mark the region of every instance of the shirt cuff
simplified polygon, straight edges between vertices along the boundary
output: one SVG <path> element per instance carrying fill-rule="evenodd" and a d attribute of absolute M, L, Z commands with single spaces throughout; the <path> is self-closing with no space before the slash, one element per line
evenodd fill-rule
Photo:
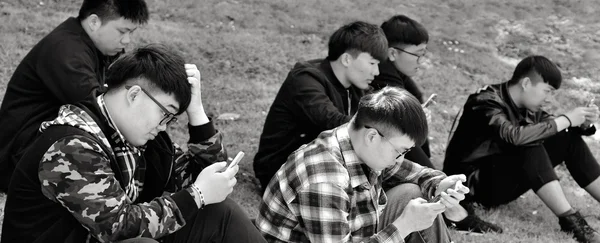
<path fill-rule="evenodd" d="M 392 224 L 386 226 L 383 230 L 379 231 L 376 236 L 378 241 L 378 242 L 385 243 L 394 243 L 399 242 L 397 243 L 402 243 L 405 241 L 404 240 L 398 231 L 398 229 Z"/>
<path fill-rule="evenodd" d="M 190 136 L 189 143 L 199 143 L 208 139 L 216 134 L 217 132 L 212 121 L 213 120 L 209 118 L 209 122 L 205 124 L 197 126 L 193 126 L 188 124 L 188 129 Z"/>

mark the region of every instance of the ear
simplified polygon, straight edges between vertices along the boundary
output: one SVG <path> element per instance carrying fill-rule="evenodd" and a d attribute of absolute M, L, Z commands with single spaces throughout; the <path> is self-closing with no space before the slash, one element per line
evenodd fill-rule
<path fill-rule="evenodd" d="M 395 49 L 393 48 L 388 48 L 388 59 L 393 62 L 394 61 L 395 61 L 397 53 Z"/>
<path fill-rule="evenodd" d="M 521 82 L 521 87 L 522 85 L 523 90 L 525 90 L 531 87 L 532 86 L 532 82 L 530 78 L 528 77 L 524 77 Z"/>
<path fill-rule="evenodd" d="M 369 145 L 372 144 L 377 140 L 375 139 L 379 139 L 378 136 L 379 138 L 377 131 L 376 131 L 373 129 L 367 129 L 364 135 L 365 139 L 365 143 Z"/>
<path fill-rule="evenodd" d="M 340 60 L 343 66 L 344 65 L 345 67 L 349 67 L 353 60 L 353 59 L 352 55 L 346 52 L 340 56 Z"/>
<path fill-rule="evenodd" d="M 90 14 L 92 15 L 88 16 L 89 21 L 88 22 L 89 27 L 92 31 L 96 31 L 97 30 L 102 26 L 102 22 L 100 18 L 95 14 Z"/>
<path fill-rule="evenodd" d="M 141 87 L 137 85 L 134 85 L 127 90 L 126 95 L 126 99 L 128 106 L 133 105 L 133 103 L 139 100 L 141 89 Z"/>

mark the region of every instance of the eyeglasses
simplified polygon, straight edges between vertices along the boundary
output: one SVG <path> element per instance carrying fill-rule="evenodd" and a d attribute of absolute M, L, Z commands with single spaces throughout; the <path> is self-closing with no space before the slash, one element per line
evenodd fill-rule
<path fill-rule="evenodd" d="M 403 49 L 396 47 L 390 47 L 392 48 L 399 51 L 406 53 L 413 56 L 417 57 L 417 63 L 422 63 L 425 59 L 427 53 L 427 49 L 422 55 L 419 55 L 415 53 L 409 52 Z"/>
<path fill-rule="evenodd" d="M 177 119 L 176 114 L 174 114 L 169 111 L 159 102 L 148 92 L 143 88 L 139 87 L 163 112 L 163 117 L 159 124 L 160 125 L 167 125 L 167 126 L 177 121 Z M 131 88 L 133 86 L 124 86 L 127 90 Z"/>
<path fill-rule="evenodd" d="M 365 125 L 364 127 L 368 129 L 373 129 L 383 138 L 387 141 L 398 154 L 398 155 L 395 159 L 397 160 L 405 155 L 413 149 L 415 147 L 411 147 L 406 149 L 402 152 L 401 152 L 390 142 L 388 138 L 383 135 L 379 130 L 373 127 Z"/>

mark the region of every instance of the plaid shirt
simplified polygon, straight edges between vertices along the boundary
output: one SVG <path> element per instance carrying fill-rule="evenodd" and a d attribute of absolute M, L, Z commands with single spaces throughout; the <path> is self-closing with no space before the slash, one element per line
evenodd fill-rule
<path fill-rule="evenodd" d="M 317 139 L 295 151 L 278 171 L 266 190 L 260 208 L 260 213 L 256 222 L 268 242 L 404 242 L 394 225 L 384 226 L 378 233 L 379 218 L 387 203 L 387 196 L 382 189 L 383 185 L 395 186 L 404 183 L 412 183 L 420 185 L 423 195 L 432 196 L 438 184 L 446 176 L 442 172 L 424 167 L 406 160 L 379 173 L 373 171 L 360 161 L 353 149 L 346 124 L 334 129 L 321 133 Z"/>

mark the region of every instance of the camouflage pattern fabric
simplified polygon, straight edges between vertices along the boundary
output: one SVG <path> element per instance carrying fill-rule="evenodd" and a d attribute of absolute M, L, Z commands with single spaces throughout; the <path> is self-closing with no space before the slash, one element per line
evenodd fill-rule
<path fill-rule="evenodd" d="M 78 135 L 69 136 L 56 141 L 47 151 L 41 161 L 38 175 L 42 185 L 42 191 L 45 196 L 63 206 L 87 229 L 92 237 L 101 242 L 110 242 L 142 236 L 156 239 L 174 232 L 183 227 L 186 222 L 175 202 L 168 193 L 149 202 L 138 204 L 132 204 L 132 200 L 123 189 L 110 165 L 110 155 L 115 152 L 103 150 L 98 141 L 100 141 L 107 147 L 111 147 L 105 135 L 96 123 L 86 112 L 75 106 L 67 105 L 60 108 L 59 117 L 53 121 L 42 124 L 41 130 L 53 125 L 70 125 L 84 130 L 95 136 L 97 140 L 92 139 Z M 189 144 L 189 150 L 185 153 L 176 145 L 174 171 L 172 176 L 178 190 L 185 189 L 199 173 L 198 168 L 207 163 L 213 163 L 226 157 L 224 148 L 221 144 L 222 134 L 217 132 L 214 136 L 198 144 Z"/>

